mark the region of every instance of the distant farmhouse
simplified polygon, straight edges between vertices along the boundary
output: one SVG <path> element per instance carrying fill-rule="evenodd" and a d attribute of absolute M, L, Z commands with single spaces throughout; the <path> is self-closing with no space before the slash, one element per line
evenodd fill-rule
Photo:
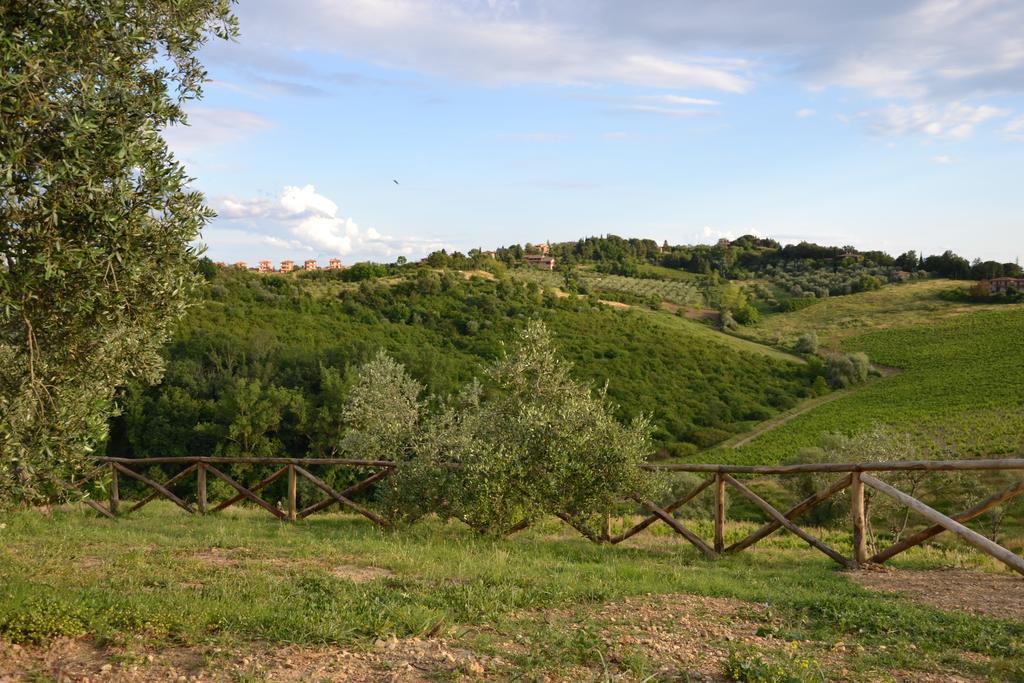
<path fill-rule="evenodd" d="M 555 258 L 544 254 L 526 254 L 523 258 L 525 264 L 544 270 L 554 270 L 555 266 Z"/>
<path fill-rule="evenodd" d="M 914 274 L 908 271 L 902 270 L 897 270 L 890 273 L 890 281 L 895 282 L 906 282 L 912 280 L 914 276 Z"/>
<path fill-rule="evenodd" d="M 1024 292 L 1024 278 L 1002 277 L 994 278 L 989 281 L 989 285 L 991 293 L 1007 293 L 1012 291 L 1017 292 Z"/>

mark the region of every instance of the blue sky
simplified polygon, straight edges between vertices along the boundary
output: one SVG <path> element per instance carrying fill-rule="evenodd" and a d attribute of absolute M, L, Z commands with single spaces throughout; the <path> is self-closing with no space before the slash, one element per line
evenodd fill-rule
<path fill-rule="evenodd" d="M 1013 261 L 1024 250 L 1024 4 L 1016 0 L 900 0 L 824 3 L 814 0 L 723 0 L 716 2 L 577 0 L 242 0 L 237 7 L 242 34 L 238 42 L 210 45 L 201 54 L 211 79 L 203 100 L 189 107 L 191 126 L 168 131 L 169 142 L 220 215 L 202 235 L 211 257 L 223 261 L 341 257 L 344 262 L 420 257 L 437 248 L 462 249 L 613 233 L 686 244 L 752 233 L 779 239 L 934 253 L 950 248 L 966 256 Z"/>

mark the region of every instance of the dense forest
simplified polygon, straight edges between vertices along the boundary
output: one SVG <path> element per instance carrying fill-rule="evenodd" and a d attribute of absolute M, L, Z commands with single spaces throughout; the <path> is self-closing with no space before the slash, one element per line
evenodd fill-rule
<path fill-rule="evenodd" d="M 463 272 L 410 265 L 382 268 L 353 283 L 353 270 L 266 276 L 204 263 L 203 272 L 208 281 L 203 301 L 194 307 L 165 351 L 168 367 L 162 383 L 154 387 L 130 386 L 121 397 L 122 414 L 114 420 L 108 451 L 116 455 L 141 456 L 187 454 L 329 456 L 338 445 L 341 406 L 350 387 L 353 369 L 383 349 L 404 365 L 432 396 L 447 396 L 478 375 L 483 364 L 501 356 L 505 343 L 531 319 L 543 319 L 578 378 L 597 388 L 605 386 L 622 420 L 644 414 L 653 417 L 656 444 L 663 454 L 683 456 L 712 445 L 816 392 L 826 391 L 821 363 L 802 364 L 736 347 L 729 338 L 678 317 L 612 309 L 589 297 L 557 296 L 552 289 L 504 276 L 470 276 Z"/>

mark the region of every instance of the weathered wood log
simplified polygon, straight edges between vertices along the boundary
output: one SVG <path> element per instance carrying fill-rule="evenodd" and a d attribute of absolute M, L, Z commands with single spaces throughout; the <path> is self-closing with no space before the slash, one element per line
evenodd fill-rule
<path fill-rule="evenodd" d="M 557 512 L 556 516 L 592 542 L 596 544 L 601 544 L 602 540 L 599 536 L 592 533 L 585 527 L 579 524 L 566 512 Z"/>
<path fill-rule="evenodd" d="M 715 482 L 716 487 L 715 492 L 715 500 L 716 504 L 715 511 L 714 534 L 714 548 L 715 552 L 721 554 L 724 549 L 724 534 L 726 510 L 726 498 L 725 481 L 720 473 L 716 473 Z"/>
<path fill-rule="evenodd" d="M 109 500 L 109 510 L 114 517 L 118 514 L 120 505 L 119 486 L 118 472 L 114 466 L 110 463 L 109 467 L 110 473 Z"/>
<path fill-rule="evenodd" d="M 190 514 L 195 514 L 192 507 L 160 483 L 156 482 L 151 479 L 128 468 L 119 462 L 113 462 L 115 468 L 125 475 L 138 481 L 152 488 L 176 504 Z M 132 510 L 136 509 L 141 506 L 137 504 Z"/>
<path fill-rule="evenodd" d="M 530 519 L 523 519 L 508 529 L 503 535 L 507 537 L 519 532 L 527 528 L 530 524 Z"/>
<path fill-rule="evenodd" d="M 753 466 L 711 464 L 671 463 L 662 464 L 652 463 L 641 465 L 642 468 L 650 471 L 676 471 L 702 473 L 755 474 L 776 474 L 887 471 L 905 471 L 909 470 L 928 471 L 969 471 L 1024 470 L 1024 458 L 1005 457 L 973 460 L 903 461 L 893 462 L 839 463 L 816 463 L 789 465 Z"/>
<path fill-rule="evenodd" d="M 288 520 L 293 522 L 297 520 L 297 478 L 294 465 L 288 465 L 288 476 L 287 489 L 288 505 L 287 516 Z"/>
<path fill-rule="evenodd" d="M 909 495 L 897 489 L 885 482 L 869 474 L 863 474 L 862 479 L 865 484 L 905 505 L 931 521 L 960 536 L 970 545 L 1002 562 L 1012 569 L 1024 575 L 1024 559 L 1005 548 Z"/>
<path fill-rule="evenodd" d="M 910 536 L 879 552 L 869 558 L 869 562 L 881 564 L 912 547 L 919 545 L 946 530 L 942 525 L 935 524 Z M 1024 479 L 1004 490 L 993 495 L 969 509 L 951 516 L 956 522 L 964 523 L 979 516 L 993 507 L 1014 497 L 1024 492 Z"/>
<path fill-rule="evenodd" d="M 277 480 L 287 472 L 287 467 L 282 467 L 267 477 L 248 489 L 250 492 L 254 493 L 258 491 Z M 245 493 L 239 493 L 217 505 L 212 512 L 219 512 L 233 505 L 246 498 Z"/>
<path fill-rule="evenodd" d="M 208 470 L 234 488 L 245 498 L 250 500 L 269 512 L 279 519 L 285 519 L 285 513 L 255 494 L 254 492 L 240 484 L 228 475 L 222 472 L 217 468 L 212 465 L 207 464 Z"/>
<path fill-rule="evenodd" d="M 851 511 L 853 527 L 853 563 L 858 567 L 864 564 L 867 560 L 867 548 L 864 487 L 860 472 L 854 472 L 851 476 Z"/>
<path fill-rule="evenodd" d="M 334 498 L 340 503 L 348 507 L 382 527 L 387 528 L 388 524 L 385 520 L 370 510 L 341 495 L 320 479 L 300 466 L 295 465 L 295 469 L 297 473 L 305 477 L 325 493 Z"/>
<path fill-rule="evenodd" d="M 109 519 L 116 519 L 116 516 L 109 510 L 101 504 L 96 501 L 89 498 L 84 498 L 83 501 L 89 506 Z"/>
<path fill-rule="evenodd" d="M 684 496 L 664 508 L 665 512 L 672 513 L 679 509 L 692 500 L 710 486 L 714 481 L 713 477 L 703 481 L 688 493 Z M 610 539 L 611 544 L 617 544 L 642 531 L 652 524 L 662 519 L 657 515 L 652 514 L 628 530 Z"/>
<path fill-rule="evenodd" d="M 193 464 L 167 480 L 163 485 L 167 489 L 191 474 L 193 470 L 197 469 L 198 465 Z M 161 495 L 159 492 L 153 492 L 134 504 L 128 511 L 129 514 L 138 510 Z"/>
<path fill-rule="evenodd" d="M 787 519 L 793 520 L 811 510 L 829 499 L 849 486 L 852 475 L 848 474 L 827 488 L 813 494 L 788 510 L 783 514 Z M 779 522 L 772 520 L 761 527 L 743 539 L 725 548 L 726 553 L 738 552 L 753 545 L 783 527 Z"/>
<path fill-rule="evenodd" d="M 701 538 L 672 516 L 672 514 L 660 507 L 652 500 L 641 501 L 641 503 L 684 538 L 703 552 L 705 556 L 711 559 L 718 557 L 717 553 L 705 542 Z"/>
<path fill-rule="evenodd" d="M 115 462 L 123 464 L 165 464 L 184 463 L 188 464 L 202 462 L 208 464 L 248 464 L 265 465 L 270 464 L 285 465 L 289 464 L 304 465 L 310 464 L 329 465 L 344 465 L 366 467 L 384 467 L 391 468 L 395 466 L 395 461 L 328 458 L 314 459 L 270 457 L 263 458 L 190 456 L 186 457 L 163 457 L 129 458 L 98 456 L 93 459 L 99 462 Z"/>
<path fill-rule="evenodd" d="M 767 514 L 784 527 L 805 541 L 810 545 L 828 556 L 838 563 L 846 567 L 852 568 L 853 562 L 825 544 L 817 538 L 801 529 L 766 501 L 751 490 L 728 474 L 723 473 L 724 480 L 735 488 L 745 497 L 760 508 Z"/>
<path fill-rule="evenodd" d="M 197 470 L 197 504 L 199 513 L 205 515 L 208 511 L 207 480 L 206 463 L 198 463 Z"/>
<path fill-rule="evenodd" d="M 341 491 L 340 495 L 348 498 L 355 495 L 369 488 L 372 484 L 389 475 L 391 471 L 390 469 L 382 469 L 369 477 Z M 302 519 L 314 513 L 336 504 L 340 504 L 337 500 L 331 497 L 309 506 L 298 512 L 298 519 Z"/>

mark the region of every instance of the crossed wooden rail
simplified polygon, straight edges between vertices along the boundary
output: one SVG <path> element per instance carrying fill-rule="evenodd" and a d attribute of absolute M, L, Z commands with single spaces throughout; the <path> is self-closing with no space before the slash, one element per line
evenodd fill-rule
<path fill-rule="evenodd" d="M 872 472 L 927 471 L 1024 471 L 1024 458 L 998 459 L 807 464 L 770 466 L 740 466 L 709 464 L 649 464 L 642 467 L 648 471 L 702 473 L 711 475 L 682 497 L 663 507 L 653 500 L 635 499 L 651 514 L 621 534 L 612 535 L 609 522 L 601 535 L 596 535 L 563 513 L 559 517 L 594 542 L 619 544 L 660 520 L 710 558 L 747 549 L 783 527 L 844 567 L 855 568 L 867 563 L 881 563 L 945 531 L 955 533 L 976 549 L 992 556 L 1024 576 L 1024 559 L 962 524 L 1024 492 L 1024 478 L 957 515 L 948 516 L 868 473 Z M 382 527 L 389 526 L 381 516 L 350 499 L 388 475 L 395 463 L 379 460 L 262 458 L 168 457 L 131 459 L 103 457 L 95 459 L 101 464 L 69 488 L 77 489 L 108 470 L 111 476 L 108 506 L 87 497 L 84 501 L 106 517 L 114 518 L 120 513 L 119 475 L 128 476 L 154 490 L 126 511 L 130 514 L 161 495 L 190 513 L 217 512 L 246 499 L 282 520 L 295 521 L 335 505 L 350 509 Z M 865 509 L 865 485 L 923 515 L 932 525 L 868 557 Z M 802 473 L 836 473 L 844 476 L 782 513 L 737 479 L 734 474 L 789 475 Z M 795 520 L 846 489 L 850 488 L 854 550 L 849 558 L 798 526 Z M 724 545 L 728 485 L 766 514 L 771 520 L 738 542 Z M 673 515 L 713 485 L 715 498 L 714 537 L 710 545 Z M 340 465 L 377 470 L 371 475 L 338 492 L 307 468 Z M 279 469 L 250 488 L 243 485 L 216 467 L 227 464 L 279 465 Z M 208 473 L 233 487 L 237 494 L 209 509 L 206 487 Z M 134 470 L 132 466 L 182 464 L 186 468 L 161 484 Z M 287 510 L 283 510 L 258 495 L 258 491 L 287 475 Z M 297 481 L 302 476 L 327 497 L 300 510 L 297 506 Z M 195 471 L 197 491 L 195 508 L 169 489 Z M 508 531 L 512 533 L 528 526 L 525 520 Z"/>

